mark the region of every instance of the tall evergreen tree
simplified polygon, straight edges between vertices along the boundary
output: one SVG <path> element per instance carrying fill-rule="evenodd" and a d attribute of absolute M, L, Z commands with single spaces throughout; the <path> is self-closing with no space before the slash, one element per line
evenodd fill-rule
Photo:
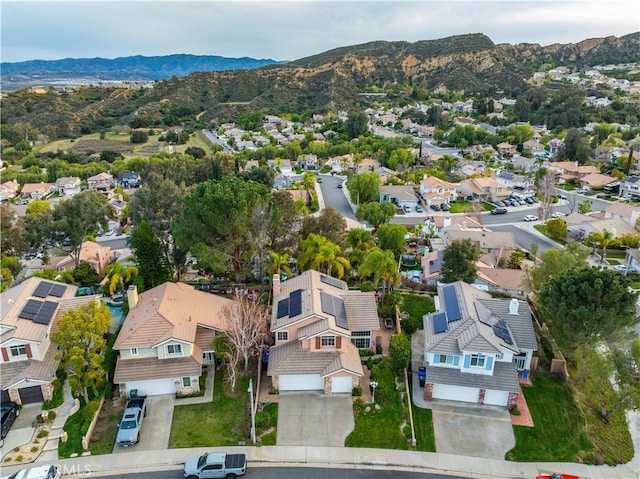
<path fill-rule="evenodd" d="M 131 236 L 131 243 L 136 263 L 138 267 L 139 273 L 143 280 L 145 290 L 152 288 L 170 280 L 171 276 L 171 272 L 160 242 L 154 235 L 150 225 L 144 219 L 137 227 L 133 229 Z"/>

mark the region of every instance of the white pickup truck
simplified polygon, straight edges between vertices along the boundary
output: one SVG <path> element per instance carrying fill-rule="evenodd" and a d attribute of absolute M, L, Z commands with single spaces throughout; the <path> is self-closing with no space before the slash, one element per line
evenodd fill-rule
<path fill-rule="evenodd" d="M 244 475 L 246 471 L 246 454 L 240 454 L 212 453 L 206 453 L 200 456 L 195 456 L 186 460 L 183 473 L 184 477 L 188 479 L 198 479 L 217 478 L 234 479 L 238 476 Z"/>
<path fill-rule="evenodd" d="M 118 446 L 127 447 L 140 441 L 140 431 L 143 419 L 147 412 L 146 403 L 146 396 L 132 396 L 127 402 L 117 434 L 116 443 Z"/>

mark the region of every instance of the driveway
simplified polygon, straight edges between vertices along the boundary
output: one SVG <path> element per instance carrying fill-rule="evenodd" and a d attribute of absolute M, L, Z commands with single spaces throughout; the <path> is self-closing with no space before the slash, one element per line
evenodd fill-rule
<path fill-rule="evenodd" d="M 496 406 L 481 406 L 434 399 L 432 403 L 432 413 L 436 448 L 436 452 L 443 453 L 504 460 L 506 453 L 515 446 L 515 439 L 510 414 L 507 409 Z"/>
<path fill-rule="evenodd" d="M 141 429 L 141 437 L 140 442 L 133 446 L 129 447 L 122 447 L 114 446 L 114 453 L 155 450 L 163 450 L 168 449 L 169 439 L 171 428 L 175 398 L 173 394 L 149 396 L 147 399 L 147 414 L 143 421 Z"/>
<path fill-rule="evenodd" d="M 20 410 L 20 415 L 16 418 L 4 440 L 3 446 L 0 450 L 0 457 L 4 457 L 4 455 L 10 452 L 16 447 L 21 446 L 30 442 L 35 431 L 33 424 L 36 420 L 37 415 L 42 413 L 42 403 L 35 403 L 22 406 Z"/>
<path fill-rule="evenodd" d="M 351 432 L 355 426 L 353 412 L 352 399 L 351 395 L 325 395 L 318 392 L 310 392 L 306 393 L 280 393 L 278 411 L 277 446 L 310 446 L 343 447 L 346 438 Z"/>

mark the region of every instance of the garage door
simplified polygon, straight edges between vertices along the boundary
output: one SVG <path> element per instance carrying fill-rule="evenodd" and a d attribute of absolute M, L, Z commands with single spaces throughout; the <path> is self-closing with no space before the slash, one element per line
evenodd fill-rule
<path fill-rule="evenodd" d="M 319 375 L 281 375 L 279 378 L 279 387 L 280 391 L 292 391 L 315 390 L 324 390 L 324 379 Z"/>
<path fill-rule="evenodd" d="M 128 394 L 132 389 L 137 389 L 137 395 L 152 395 L 171 394 L 176 392 L 176 386 L 174 380 L 170 378 L 168 379 L 163 379 L 139 381 L 127 382 L 126 385 Z"/>
<path fill-rule="evenodd" d="M 438 384 L 434 384 L 433 391 L 433 399 L 441 399 L 461 401 L 474 403 L 478 403 L 479 391 L 477 388 L 471 388 L 459 386 L 455 386 Z"/>
<path fill-rule="evenodd" d="M 31 386 L 33 387 L 22 388 L 18 390 L 19 394 L 22 404 L 28 404 L 32 403 L 43 402 L 44 400 L 42 391 L 41 386 Z"/>
<path fill-rule="evenodd" d="M 486 390 L 485 394 L 484 403 L 490 405 L 507 406 L 508 402 L 509 393 L 505 391 L 490 390 Z"/>
<path fill-rule="evenodd" d="M 352 390 L 352 377 L 333 377 L 331 385 L 332 385 L 332 390 L 331 388 L 332 393 L 347 393 L 351 394 Z"/>
<path fill-rule="evenodd" d="M 8 390 L 2 390 L 0 393 L 0 403 L 7 403 L 11 401 L 10 396 Z"/>

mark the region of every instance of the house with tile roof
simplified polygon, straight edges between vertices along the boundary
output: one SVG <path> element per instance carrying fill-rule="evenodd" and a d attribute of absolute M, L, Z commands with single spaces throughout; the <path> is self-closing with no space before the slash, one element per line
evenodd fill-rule
<path fill-rule="evenodd" d="M 117 260 L 117 253 L 109 247 L 90 241 L 84 241 L 81 246 L 79 256 L 79 262 L 88 262 L 98 274 L 102 273 L 106 267 Z M 48 266 L 59 271 L 72 271 L 77 266 L 74 255 L 70 254 L 65 256 L 57 256 L 49 259 Z"/>
<path fill-rule="evenodd" d="M 115 187 L 115 183 L 114 178 L 110 173 L 102 172 L 87 179 L 89 189 L 94 189 L 104 193 L 107 193 Z"/>
<path fill-rule="evenodd" d="M 428 206 L 435 204 L 440 205 L 444 203 L 449 204 L 457 200 L 457 184 L 442 180 L 434 176 L 426 176 L 420 181 L 419 190 Z"/>
<path fill-rule="evenodd" d="M 418 198 L 414 189 L 412 186 L 400 185 L 381 185 L 379 188 L 380 202 L 388 201 L 396 205 L 401 208 L 407 206 L 413 210 L 419 203 Z"/>
<path fill-rule="evenodd" d="M 59 362 L 57 345 L 50 340 L 51 333 L 55 331 L 57 323 L 62 315 L 70 309 L 81 306 L 98 299 L 99 295 L 76 297 L 77 286 L 32 277 L 0 294 L 0 398 L 1 402 L 14 401 L 19 404 L 26 404 L 40 402 L 51 399 L 53 395 L 52 385 Z"/>
<path fill-rule="evenodd" d="M 308 271 L 281 283 L 277 275 L 274 276 L 272 316 L 270 329 L 275 338 L 275 344 L 270 348 L 267 374 L 271 377 L 272 387 L 280 391 L 320 390 L 327 394 L 345 393 L 351 394 L 353 388 L 357 386 L 364 373 L 360 360 L 359 349 L 375 349 L 375 334 L 380 328 L 375 297 L 374 293 L 349 290 L 345 282 L 313 270 Z"/>
<path fill-rule="evenodd" d="M 470 197 L 482 201 L 495 202 L 506 199 L 510 194 L 508 189 L 493 178 L 483 177 L 464 179 L 460 184 L 459 190 L 464 197 Z"/>
<path fill-rule="evenodd" d="M 520 297 L 524 299 L 526 296 L 525 276 L 525 271 L 518 269 L 500 268 L 481 263 L 477 265 L 477 276 L 473 286 L 486 291 L 498 291 Z"/>
<path fill-rule="evenodd" d="M 627 195 L 631 196 L 634 201 L 640 199 L 640 176 L 631 175 L 623 180 L 620 185 L 620 190 L 619 195 L 622 197 Z"/>
<path fill-rule="evenodd" d="M 113 382 L 119 385 L 120 393 L 128 395 L 131 390 L 137 390 L 138 394 L 154 395 L 167 394 L 191 394 L 199 391 L 199 377 L 202 373 L 203 367 L 214 363 L 214 338 L 228 329 L 223 309 L 233 303 L 230 299 L 197 290 L 188 284 L 168 282 L 139 294 L 133 285 L 127 292 L 130 309 L 113 346 L 119 352 Z"/>
<path fill-rule="evenodd" d="M 19 183 L 15 180 L 11 180 L 0 184 L 0 201 L 6 201 L 10 199 L 15 197 L 19 188 Z"/>
<path fill-rule="evenodd" d="M 55 185 L 50 183 L 28 183 L 23 185 L 20 194 L 21 197 L 27 199 L 44 199 L 55 191 Z"/>
<path fill-rule="evenodd" d="M 509 258 L 512 252 L 518 249 L 513 232 L 507 232 L 464 229 L 457 225 L 452 225 L 444 229 L 443 239 L 445 247 L 457 240 L 469 240 L 481 253 L 480 259 L 486 263 L 496 267 L 501 259 L 505 261 Z"/>
<path fill-rule="evenodd" d="M 56 191 L 62 196 L 73 196 L 81 191 L 81 179 L 78 177 L 61 177 L 56 180 L 55 187 Z"/>
<path fill-rule="evenodd" d="M 427 314 L 423 318 L 424 327 L 421 338 L 417 337 L 412 346 L 416 348 L 413 352 L 414 366 L 424 367 L 426 376 L 423 394 L 426 400 L 440 399 L 480 404 L 513 407 L 520 393 L 519 374 L 530 369 L 533 352 L 538 349 L 530 309 L 527 302 L 516 299 L 492 298 L 489 294 L 461 281 L 452 283 L 438 286 L 436 301 L 436 312 Z"/>

